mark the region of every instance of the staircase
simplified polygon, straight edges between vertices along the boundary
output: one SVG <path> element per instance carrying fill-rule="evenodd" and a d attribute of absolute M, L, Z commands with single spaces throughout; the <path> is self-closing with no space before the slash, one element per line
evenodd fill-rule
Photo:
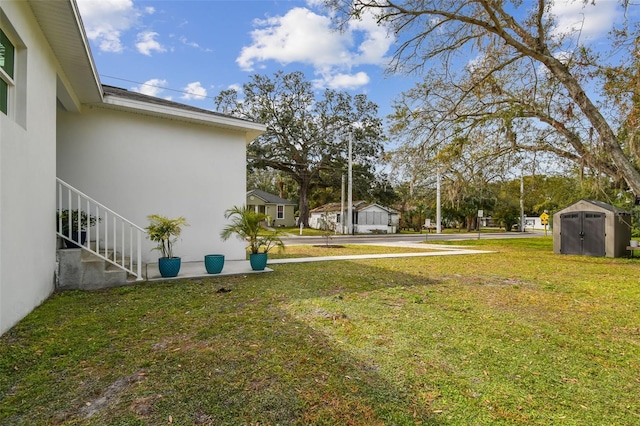
<path fill-rule="evenodd" d="M 88 290 L 95 290 L 126 285 L 132 281 L 129 277 L 127 272 L 120 268 L 115 267 L 103 259 L 83 249 L 67 248 L 67 249 L 57 249 L 57 261 L 58 269 L 56 287 L 61 290 L 73 289 Z"/>
<path fill-rule="evenodd" d="M 57 179 L 57 234 L 61 242 L 73 242 L 77 248 L 57 249 L 57 263 L 56 286 L 60 289 L 75 289 L 92 290 L 125 285 L 130 282 L 144 280 L 141 250 L 142 238 L 146 231 L 138 226 L 59 179 Z M 80 242 L 82 233 L 86 234 L 86 242 Z"/>

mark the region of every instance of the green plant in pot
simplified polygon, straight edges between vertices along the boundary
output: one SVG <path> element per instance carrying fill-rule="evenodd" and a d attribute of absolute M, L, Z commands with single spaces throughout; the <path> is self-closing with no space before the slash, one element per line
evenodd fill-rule
<path fill-rule="evenodd" d="M 173 255 L 173 245 L 178 239 L 181 233 L 183 226 L 189 226 L 185 218 L 181 217 L 171 219 L 161 215 L 154 214 L 147 217 L 150 223 L 146 228 L 148 238 L 158 244 L 153 250 L 159 250 L 163 256 L 158 260 L 159 269 L 162 277 L 174 277 L 178 275 L 181 265 L 181 258 Z"/>
<path fill-rule="evenodd" d="M 67 248 L 78 248 L 86 243 L 86 232 L 88 228 L 93 226 L 102 219 L 84 211 L 76 209 L 75 210 L 61 209 L 56 212 L 56 226 L 59 231 L 60 229 L 61 234 L 68 238 L 64 240 Z"/>
<path fill-rule="evenodd" d="M 239 207 L 235 206 L 225 212 L 225 218 L 230 220 L 231 222 L 223 228 L 220 234 L 221 238 L 226 241 L 233 235 L 248 242 L 249 259 L 253 270 L 261 270 L 265 269 L 267 261 L 267 254 L 272 248 L 277 247 L 284 250 L 284 245 L 280 238 L 277 230 L 267 234 L 263 234 L 262 223 L 268 220 L 269 216 L 263 213 L 257 212 L 245 206 Z"/>

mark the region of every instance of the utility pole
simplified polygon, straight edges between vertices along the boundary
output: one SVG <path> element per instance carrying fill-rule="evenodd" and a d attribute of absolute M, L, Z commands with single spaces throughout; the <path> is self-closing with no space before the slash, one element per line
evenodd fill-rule
<path fill-rule="evenodd" d="M 346 175 L 342 174 L 341 185 L 341 212 L 340 210 L 341 217 L 340 224 L 341 228 L 339 233 L 344 234 L 346 233 L 345 226 L 345 176 Z"/>
<path fill-rule="evenodd" d="M 524 180 L 523 171 L 521 172 L 520 189 L 520 231 L 523 232 L 525 231 L 525 224 L 524 203 Z"/>
<path fill-rule="evenodd" d="M 353 137 L 353 133 L 351 130 L 349 133 L 348 158 L 348 203 L 347 226 L 347 230 L 349 234 L 353 234 L 353 207 L 352 188 L 353 184 L 352 171 L 352 151 Z"/>
<path fill-rule="evenodd" d="M 437 171 L 437 182 L 436 205 L 436 233 L 439 234 L 441 233 L 441 220 L 442 222 L 441 215 L 441 176 L 439 168 Z"/>

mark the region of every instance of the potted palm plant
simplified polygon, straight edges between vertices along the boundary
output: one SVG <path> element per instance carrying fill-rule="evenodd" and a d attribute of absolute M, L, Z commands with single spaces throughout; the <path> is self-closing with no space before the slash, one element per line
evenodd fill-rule
<path fill-rule="evenodd" d="M 229 224 L 223 228 L 220 235 L 223 240 L 227 240 L 233 235 L 248 242 L 249 260 L 253 270 L 264 270 L 267 262 L 268 253 L 272 248 L 277 247 L 283 249 L 284 245 L 280 238 L 277 230 L 264 235 L 261 224 L 269 219 L 268 215 L 257 212 L 244 206 L 240 207 L 235 206 L 225 212 L 225 218 L 231 220 Z"/>
<path fill-rule="evenodd" d="M 67 248 L 78 248 L 86 242 L 87 229 L 95 225 L 100 219 L 100 218 L 78 209 L 73 210 L 65 209 L 61 209 L 56 212 L 57 220 L 57 227 L 64 236 L 68 238 L 64 240 Z"/>
<path fill-rule="evenodd" d="M 181 258 L 173 255 L 173 245 L 177 240 L 180 235 L 183 226 L 189 226 L 185 218 L 181 217 L 170 219 L 161 215 L 154 214 L 147 217 L 150 223 L 146 228 L 148 238 L 158 244 L 154 249 L 160 251 L 162 255 L 158 261 L 158 266 L 162 277 L 174 277 L 178 275 L 181 265 Z"/>

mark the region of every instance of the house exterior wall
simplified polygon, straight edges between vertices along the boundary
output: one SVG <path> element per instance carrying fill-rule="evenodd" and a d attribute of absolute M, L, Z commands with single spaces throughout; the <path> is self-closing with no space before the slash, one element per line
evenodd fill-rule
<path fill-rule="evenodd" d="M 367 233 L 379 231 L 390 233 L 395 233 L 397 229 L 399 219 L 399 215 L 396 213 L 391 213 L 374 205 L 357 212 L 357 223 L 354 225 L 356 233 Z"/>
<path fill-rule="evenodd" d="M 56 240 L 54 215 L 55 211 L 56 88 L 57 62 L 37 24 L 29 6 L 26 2 L 2 1 L 0 5 L 0 27 L 16 43 L 17 52 L 14 101 L 10 105 L 9 116 L 0 112 L 0 335 L 8 330 L 50 295 L 54 288 Z"/>
<path fill-rule="evenodd" d="M 284 210 L 284 216 L 281 220 L 277 218 L 277 204 L 267 204 L 266 207 L 267 215 L 269 215 L 271 219 L 271 225 L 275 227 L 295 227 L 294 207 L 296 206 L 283 204 Z"/>
<path fill-rule="evenodd" d="M 377 206 L 371 206 L 354 213 L 355 221 L 353 225 L 355 233 L 360 233 L 360 234 L 380 231 L 388 233 L 393 233 L 397 232 L 399 217 L 398 213 L 391 213 Z M 326 213 L 326 218 L 332 225 L 332 229 L 339 233 L 340 229 L 340 223 L 338 223 L 338 211 L 331 211 L 325 212 L 319 211 L 310 213 L 309 226 L 316 229 L 322 229 L 323 223 L 323 219 Z"/>
<path fill-rule="evenodd" d="M 323 229 L 325 216 L 326 214 L 326 220 L 331 226 L 331 230 L 338 232 L 340 225 L 337 221 L 339 212 L 333 211 L 327 212 L 310 212 L 309 223 L 310 228 L 317 229 Z"/>
<path fill-rule="evenodd" d="M 542 225 L 540 217 L 526 216 L 525 217 L 525 231 L 530 230 L 544 230 L 546 226 Z M 548 230 L 551 228 L 548 224 L 546 230 Z"/>
<path fill-rule="evenodd" d="M 174 120 L 164 119 L 99 107 L 84 108 L 81 115 L 58 110 L 58 140 L 57 165 L 60 178 L 143 228 L 148 225 L 148 214 L 160 214 L 171 218 L 183 215 L 191 226 L 185 228 L 173 251 L 185 261 L 202 261 L 204 254 L 223 253 L 228 260 L 246 259 L 245 242 L 234 238 L 223 243 L 218 235 L 226 222 L 223 212 L 235 205 L 239 206 L 245 203 L 246 186 L 245 165 L 246 145 L 244 133 Z M 152 251 L 154 244 L 148 240 L 143 243 L 143 262 L 154 264 L 159 256 L 157 251 Z"/>

